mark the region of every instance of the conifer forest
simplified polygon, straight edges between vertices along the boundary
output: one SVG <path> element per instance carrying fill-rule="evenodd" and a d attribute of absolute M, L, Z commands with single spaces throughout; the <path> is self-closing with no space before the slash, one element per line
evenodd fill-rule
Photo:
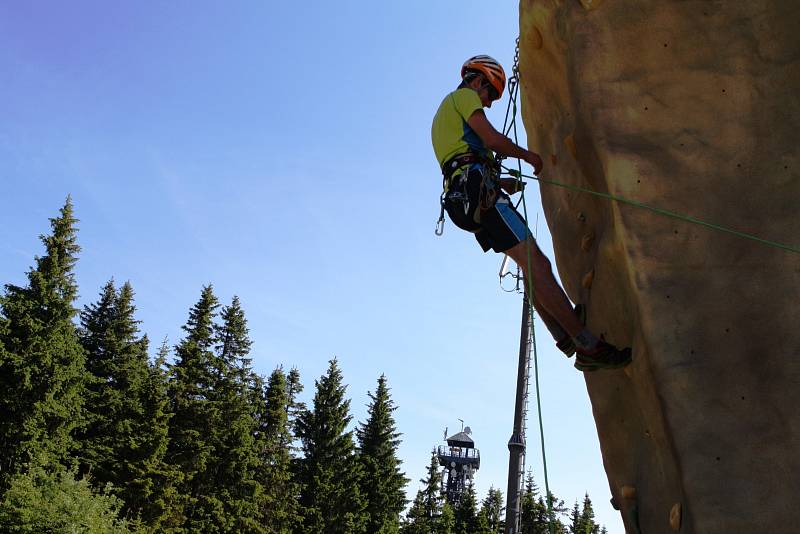
<path fill-rule="evenodd" d="M 345 379 L 335 357 L 321 377 L 303 377 L 298 369 L 279 365 L 266 377 L 254 372 L 246 314 L 238 298 L 220 303 L 211 285 L 200 288 L 198 300 L 189 307 L 182 338 L 173 343 L 153 341 L 140 331 L 133 286 L 115 281 L 112 272 L 102 288 L 79 288 L 96 299 L 79 310 L 75 272 L 80 256 L 77 219 L 68 198 L 41 239 L 42 247 L 21 285 L 5 283 L 0 296 L 0 533 L 158 533 L 483 534 L 504 532 L 504 494 L 493 487 L 481 498 L 471 486 L 458 503 L 446 502 L 441 486 L 441 469 L 434 454 L 428 466 L 404 466 L 397 454 L 403 430 L 396 428 L 391 388 L 385 375 L 376 376 L 364 421 L 353 421 Z M 596 523 L 589 495 L 571 507 L 552 494 L 552 517 L 531 472 L 527 474 L 521 507 L 521 533 L 599 534 L 607 530 Z"/>

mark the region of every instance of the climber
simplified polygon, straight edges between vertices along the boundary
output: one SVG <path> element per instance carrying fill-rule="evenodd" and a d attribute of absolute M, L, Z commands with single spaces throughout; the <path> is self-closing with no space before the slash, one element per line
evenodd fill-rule
<path fill-rule="evenodd" d="M 519 158 L 533 166 L 537 175 L 544 165 L 540 155 L 520 147 L 493 128 L 482 109 L 501 97 L 506 83 L 505 71 L 497 61 L 487 55 L 479 55 L 466 60 L 461 69 L 461 84 L 444 98 L 437 111 L 432 124 L 432 141 L 435 154 L 443 174 L 442 206 L 457 227 L 473 233 L 485 253 L 489 249 L 509 255 L 522 269 L 526 282 L 533 280 L 532 303 L 556 341 L 558 348 L 568 356 L 576 355 L 575 367 L 582 371 L 622 367 L 631 362 L 631 348 L 620 349 L 598 338 L 585 328 L 575 312 L 567 296 L 554 277 L 550 262 L 538 247 L 523 218 L 511 203 L 509 196 L 524 188 L 524 183 L 513 178 L 499 178 L 492 150 L 503 156 Z M 529 260 L 532 273 L 528 273 Z"/>

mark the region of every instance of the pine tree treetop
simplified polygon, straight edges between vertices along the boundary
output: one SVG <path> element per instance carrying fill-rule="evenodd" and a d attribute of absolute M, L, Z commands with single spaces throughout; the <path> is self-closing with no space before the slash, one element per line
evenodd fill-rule
<path fill-rule="evenodd" d="M 50 287 L 58 296 L 65 303 L 74 301 L 77 296 L 77 286 L 73 269 L 77 261 L 77 254 L 82 250 L 77 243 L 77 220 L 73 214 L 73 206 L 69 195 L 61 209 L 59 217 L 50 219 L 52 234 L 39 236 L 46 248 L 46 255 L 37 259 L 37 267 L 35 272 L 41 275 L 41 280 L 38 276 L 30 278 L 31 285 L 35 286 L 43 280 L 48 280 Z"/>
<path fill-rule="evenodd" d="M 79 343 L 75 326 L 72 321 L 78 311 L 74 306 L 77 290 L 74 272 L 78 251 L 76 222 L 69 197 L 57 218 L 50 219 L 52 234 L 40 236 L 46 250 L 44 256 L 35 258 L 36 266 L 27 273 L 28 286 L 5 285 L 6 293 L 1 297 L 0 346 L 0 375 L 4 394 L 12 401 L 3 403 L 0 412 L 0 477 L 6 477 L 16 472 L 29 460 L 42 454 L 56 462 L 66 459 L 75 447 L 74 432 L 84 424 L 83 400 L 86 375 L 83 349 Z"/>
<path fill-rule="evenodd" d="M 238 297 L 234 296 L 230 305 L 222 308 L 221 317 L 222 325 L 216 327 L 215 341 L 219 355 L 225 365 L 232 367 L 238 367 L 239 381 L 244 382 L 249 374 L 251 361 L 248 357 L 252 344 L 249 335 L 246 318 Z"/>
<path fill-rule="evenodd" d="M 199 301 L 194 305 L 190 311 L 189 318 L 186 324 L 182 328 L 187 334 L 186 341 L 194 341 L 201 350 L 209 350 L 213 341 L 214 327 L 213 319 L 219 306 L 218 300 L 214 294 L 212 285 L 208 285 L 203 287 Z"/>

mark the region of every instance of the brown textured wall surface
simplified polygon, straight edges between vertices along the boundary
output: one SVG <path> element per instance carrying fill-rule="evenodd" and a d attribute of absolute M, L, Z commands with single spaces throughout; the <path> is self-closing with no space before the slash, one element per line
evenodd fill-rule
<path fill-rule="evenodd" d="M 626 369 L 586 374 L 609 484 L 629 532 L 739 533 L 800 532 L 796 515 L 800 505 L 800 255 L 583 194 L 543 184 L 542 193 L 560 275 L 572 300 L 588 304 L 590 328 L 616 344 L 634 347 L 634 363 Z M 522 109 L 530 148 L 544 155 L 544 177 L 619 195 L 788 244 L 800 247 L 800 2 L 793 0 L 714 1 L 594 0 L 523 0 L 520 4 Z M 591 286 L 585 276 L 594 270 Z"/>

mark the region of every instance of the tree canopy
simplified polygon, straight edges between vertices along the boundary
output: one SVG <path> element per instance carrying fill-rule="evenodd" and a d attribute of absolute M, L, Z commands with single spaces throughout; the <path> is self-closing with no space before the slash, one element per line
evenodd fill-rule
<path fill-rule="evenodd" d="M 343 372 L 334 357 L 325 372 L 314 384 L 311 401 L 303 403 L 300 371 L 276 364 L 266 378 L 253 371 L 254 354 L 245 309 L 237 295 L 222 306 L 211 284 L 201 287 L 198 300 L 189 308 L 181 339 L 173 346 L 165 339 L 152 354 L 148 336 L 141 331 L 132 283 L 117 285 L 112 276 L 95 292 L 96 300 L 77 310 L 78 288 L 75 272 L 78 262 L 77 223 L 69 197 L 57 216 L 50 220 L 50 233 L 40 237 L 45 254 L 35 257 L 24 285 L 6 284 L 0 298 L 0 524 L 5 532 L 169 533 L 368 534 L 486 534 L 503 531 L 504 495 L 493 487 L 481 501 L 471 484 L 460 502 L 446 503 L 438 460 L 434 451 L 416 496 L 409 504 L 406 495 L 408 483 L 398 452 L 401 442 L 388 378 L 380 373 L 373 390 L 367 392 L 365 420 L 354 421 Z M 522 503 L 522 529 L 527 534 L 546 532 L 547 510 L 530 473 Z M 557 519 L 558 533 L 601 534 L 588 494 L 580 507 L 576 501 L 568 527 Z M 557 501 L 556 514 L 566 517 L 563 502 Z"/>

